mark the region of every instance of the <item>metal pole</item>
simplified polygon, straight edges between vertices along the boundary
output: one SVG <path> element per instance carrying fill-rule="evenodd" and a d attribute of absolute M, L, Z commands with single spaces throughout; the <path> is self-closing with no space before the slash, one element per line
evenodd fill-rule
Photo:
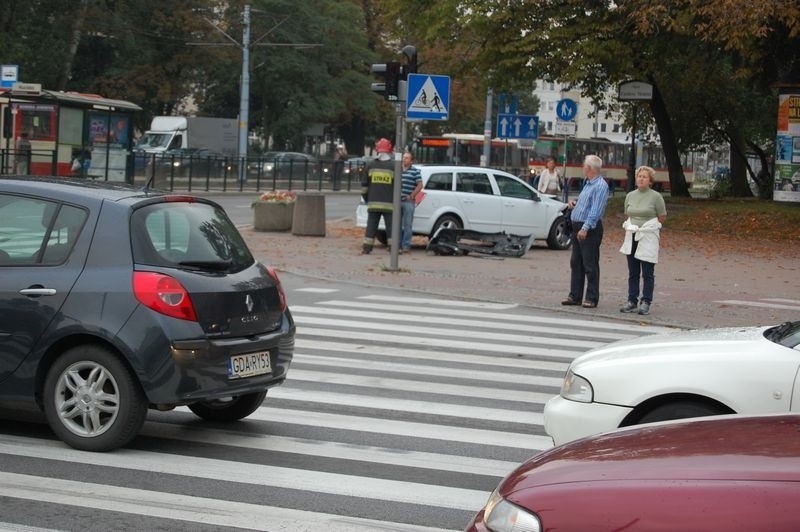
<path fill-rule="evenodd" d="M 635 176 L 636 154 L 636 141 L 635 141 L 637 126 L 637 106 L 635 102 L 633 104 L 633 121 L 631 138 L 630 159 L 628 174 L 628 191 L 631 191 L 635 189 Z"/>
<path fill-rule="evenodd" d="M 404 118 L 402 110 L 402 104 L 399 100 L 395 105 L 396 121 L 395 141 L 394 150 L 394 171 L 392 224 L 390 238 L 391 243 L 389 271 L 397 271 L 399 267 L 400 228 L 401 222 L 401 193 L 403 125 Z"/>
<path fill-rule="evenodd" d="M 493 90 L 491 87 L 487 89 L 486 110 L 485 117 L 484 134 L 483 155 L 481 159 L 481 166 L 486 167 L 490 165 L 491 136 L 492 128 L 492 108 Z"/>
<path fill-rule="evenodd" d="M 563 179 L 562 192 L 564 204 L 568 202 L 569 190 L 569 182 L 567 176 L 567 147 L 568 137 L 565 133 L 564 137 L 563 154 L 563 160 L 562 181 Z"/>
<path fill-rule="evenodd" d="M 251 22 L 250 11 L 251 5 L 245 5 L 243 19 L 242 60 L 241 89 L 240 96 L 239 128 L 238 149 L 239 170 L 238 175 L 240 186 L 245 180 L 246 174 L 245 170 L 248 147 L 249 97 L 249 86 L 250 82 L 249 71 L 249 56 L 250 22 Z"/>

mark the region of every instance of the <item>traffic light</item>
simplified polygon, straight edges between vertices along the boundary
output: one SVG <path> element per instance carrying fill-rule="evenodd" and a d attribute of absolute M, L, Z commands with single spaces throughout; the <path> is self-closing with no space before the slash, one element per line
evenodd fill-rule
<path fill-rule="evenodd" d="M 412 74 L 417 73 L 417 51 L 415 46 L 411 45 L 407 45 L 403 47 L 402 52 L 406 62 L 401 68 L 401 76 L 402 80 L 407 80 L 408 74 Z"/>
<path fill-rule="evenodd" d="M 382 74 L 384 81 L 383 83 L 372 83 L 371 87 L 372 91 L 383 95 L 386 100 L 391 101 L 398 101 L 398 87 L 401 75 L 400 62 L 393 61 L 381 64 L 372 64 L 371 72 L 375 74 Z"/>

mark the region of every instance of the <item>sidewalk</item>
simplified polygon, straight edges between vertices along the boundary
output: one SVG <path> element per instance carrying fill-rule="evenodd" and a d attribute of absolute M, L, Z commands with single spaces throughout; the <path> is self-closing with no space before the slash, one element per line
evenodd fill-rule
<path fill-rule="evenodd" d="M 353 217 L 327 223 L 326 237 L 301 237 L 290 233 L 256 232 L 250 226 L 240 230 L 256 257 L 282 271 L 303 276 L 471 299 L 509 303 L 581 316 L 590 316 L 685 328 L 698 328 L 771 324 L 800 319 L 800 249 L 785 250 L 766 261 L 757 251 L 748 252 L 746 243 L 742 242 L 741 249 L 710 252 L 678 233 L 662 232 L 660 261 L 656 268 L 656 287 L 651 316 L 619 313 L 627 293 L 627 270 L 625 256 L 618 252 L 623 236 L 622 228 L 607 228 L 601 250 L 601 296 L 598 308 L 563 307 L 560 303 L 568 294 L 570 251 L 554 251 L 539 242 L 522 258 L 502 258 L 470 254 L 466 256 L 437 256 L 425 250 L 426 239 L 416 236 L 411 254 L 399 255 L 399 271 L 389 272 L 390 256 L 385 248 L 378 247 L 369 255 L 360 255 L 363 229 L 356 228 Z"/>

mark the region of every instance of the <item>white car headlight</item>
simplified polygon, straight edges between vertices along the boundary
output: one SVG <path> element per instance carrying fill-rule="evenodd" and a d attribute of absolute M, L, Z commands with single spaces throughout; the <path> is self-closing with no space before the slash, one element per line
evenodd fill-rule
<path fill-rule="evenodd" d="M 495 490 L 490 497 L 486 505 L 484 515 L 484 520 L 487 527 L 494 532 L 541 532 L 541 524 L 537 516 L 505 500 Z"/>
<path fill-rule="evenodd" d="M 565 377 L 562 386 L 560 394 L 563 398 L 574 401 L 589 403 L 593 402 L 593 391 L 591 383 L 586 379 L 574 373 L 570 368 Z"/>

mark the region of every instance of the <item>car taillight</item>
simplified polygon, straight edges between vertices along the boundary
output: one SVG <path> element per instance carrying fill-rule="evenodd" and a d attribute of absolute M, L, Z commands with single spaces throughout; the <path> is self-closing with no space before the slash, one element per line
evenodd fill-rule
<path fill-rule="evenodd" d="M 197 321 L 196 313 L 190 297 L 188 293 L 179 281 L 167 275 L 153 272 L 136 271 L 133 275 L 133 289 L 136 299 L 142 304 L 155 311 L 168 316 L 190 321 Z"/>
<path fill-rule="evenodd" d="M 283 312 L 287 306 L 285 293 L 283 289 L 276 270 L 272 266 L 267 266 L 267 270 L 270 276 L 274 279 L 276 287 L 279 296 L 281 311 Z"/>

